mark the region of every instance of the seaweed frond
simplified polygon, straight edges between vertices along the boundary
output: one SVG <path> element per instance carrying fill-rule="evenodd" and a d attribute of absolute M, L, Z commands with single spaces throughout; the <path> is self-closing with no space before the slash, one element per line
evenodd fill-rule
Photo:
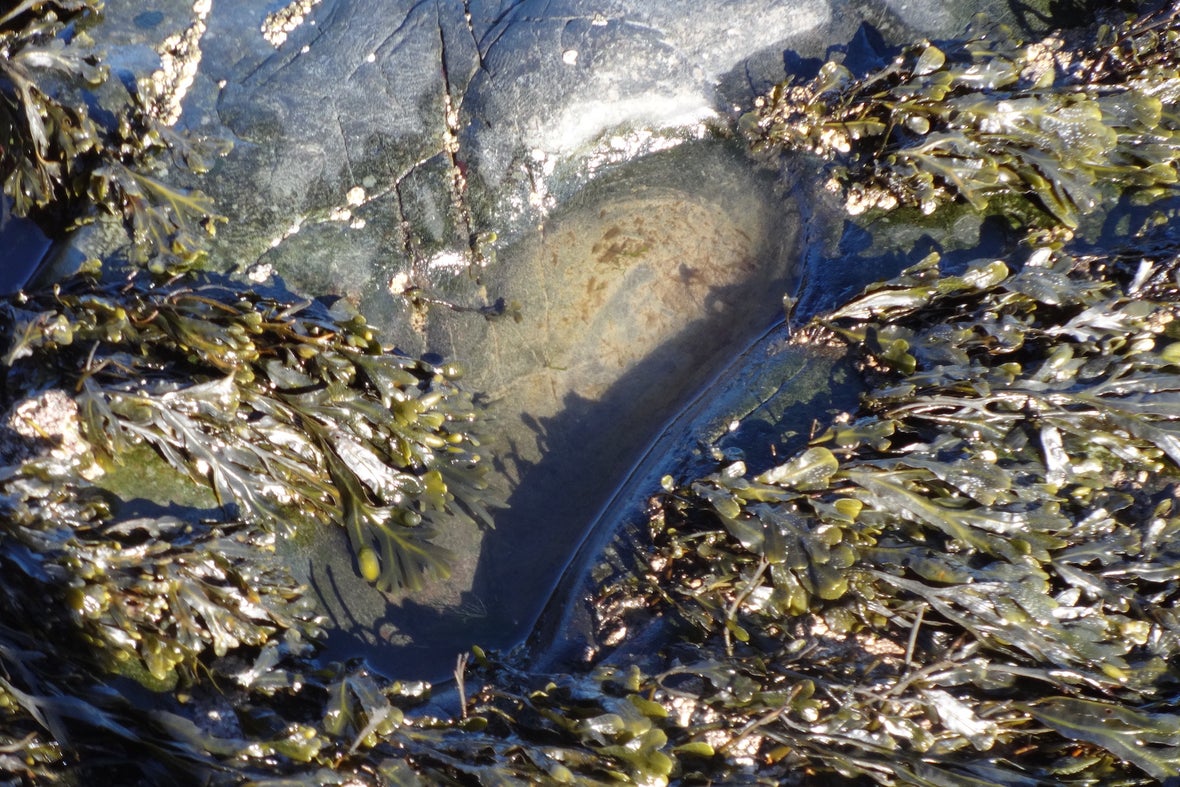
<path fill-rule="evenodd" d="M 383 588 L 419 587 L 425 578 L 448 576 L 446 552 L 431 543 L 427 521 L 438 511 L 454 511 L 490 523 L 476 496 L 482 484 L 471 397 L 453 382 L 457 365 L 412 358 L 384 346 L 362 316 L 314 303 L 292 303 L 231 285 L 188 283 L 150 284 L 139 279 L 107 286 L 81 275 L 50 292 L 27 296 L 2 310 L 9 343 L 5 352 L 10 386 L 32 386 L 34 381 L 75 389 L 87 439 L 117 462 L 127 446 L 146 442 L 175 467 L 213 490 L 228 513 L 272 528 L 287 520 L 288 506 L 310 518 L 346 526 L 363 575 Z M 455 487 L 467 490 L 468 497 L 455 501 Z"/>
<path fill-rule="evenodd" d="M 158 175 L 172 161 L 193 172 L 202 171 L 206 157 L 224 152 L 224 145 L 179 134 L 154 115 L 147 99 L 136 90 L 119 106 L 107 107 L 113 120 L 101 123 L 91 108 L 92 92 L 107 81 L 108 70 L 87 36 L 78 29 L 99 13 L 102 5 L 98 0 L 54 0 L 40 3 L 22 3 L 0 17 L 0 180 L 16 214 L 36 216 L 49 234 L 55 236 L 93 219 L 99 210 L 120 217 L 128 231 L 132 259 L 160 273 L 174 273 L 199 265 L 204 259 L 205 240 L 225 218 L 218 216 L 211 200 L 199 191 L 165 185 Z"/>
<path fill-rule="evenodd" d="M 1126 189 L 1157 196 L 1176 185 L 1180 147 L 1175 112 L 1180 93 L 1180 10 L 1172 7 L 1092 31 L 1090 49 L 1070 49 L 1058 35 L 1027 44 L 996 33 L 956 42 L 922 42 L 903 48 L 886 66 L 859 77 L 837 61 L 826 62 L 815 78 L 803 84 L 781 83 L 759 101 L 740 124 L 754 149 L 773 156 L 789 151 L 806 151 L 828 160 L 829 188 L 843 195 L 850 214 L 908 204 L 929 213 L 948 201 L 960 199 L 983 211 L 999 194 L 1025 198 L 1043 211 L 1042 224 L 1076 228 L 1081 218 Z"/>
<path fill-rule="evenodd" d="M 1175 713 L 1180 659 L 1180 559 L 1175 491 L 1180 482 L 1180 294 L 1176 248 L 1144 256 L 1145 243 L 1126 253 L 1086 256 L 1040 250 L 1017 272 L 998 260 L 981 262 L 960 276 L 943 275 L 935 255 L 817 320 L 859 355 L 869 385 L 860 410 L 834 419 L 797 455 L 757 475 L 739 461 L 661 495 L 653 516 L 647 613 L 671 613 L 699 643 L 699 660 L 656 677 L 651 696 L 667 706 L 680 701 L 706 731 L 691 740 L 728 749 L 725 768 L 738 767 L 737 753 L 779 768 L 862 775 L 887 784 L 1048 781 L 1080 784 L 1117 778 L 1131 784 L 1177 777 L 1180 719 Z"/>

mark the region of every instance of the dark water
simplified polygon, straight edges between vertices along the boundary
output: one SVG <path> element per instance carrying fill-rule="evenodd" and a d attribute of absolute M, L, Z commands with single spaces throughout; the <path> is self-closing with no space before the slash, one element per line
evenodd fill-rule
<path fill-rule="evenodd" d="M 10 211 L 10 201 L 6 196 L 0 209 L 0 294 L 4 295 L 16 292 L 23 288 L 35 274 L 53 244 L 32 220 L 12 215 Z"/>

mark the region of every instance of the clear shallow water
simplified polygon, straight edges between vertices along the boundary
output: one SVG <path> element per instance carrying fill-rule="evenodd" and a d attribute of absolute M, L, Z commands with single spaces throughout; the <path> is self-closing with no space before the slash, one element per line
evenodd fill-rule
<path fill-rule="evenodd" d="M 471 644 L 502 648 L 523 640 L 586 531 L 660 433 L 707 383 L 734 374 L 734 362 L 746 347 L 782 318 L 782 300 L 798 257 L 797 207 L 737 150 L 723 142 L 695 142 L 614 168 L 548 219 L 536 233 L 501 251 L 496 266 L 483 273 L 482 286 L 518 304 L 520 319 L 487 320 L 477 314 L 450 320 L 428 336 L 428 344 L 468 363 L 467 385 L 487 400 L 484 445 L 491 460 L 488 499 L 496 528 L 483 533 L 466 521 L 440 522 L 438 541 L 455 552 L 454 576 L 393 604 L 356 577 L 336 534 L 327 534 L 297 557 L 340 624 L 332 649 L 352 653 L 363 648 L 379 666 L 399 675 L 435 670 Z M 713 421 L 691 418 L 675 426 L 679 447 L 716 436 Z M 809 359 L 768 357 L 768 375 L 795 376 Z M 669 445 L 657 452 L 662 462 L 678 454 Z"/>

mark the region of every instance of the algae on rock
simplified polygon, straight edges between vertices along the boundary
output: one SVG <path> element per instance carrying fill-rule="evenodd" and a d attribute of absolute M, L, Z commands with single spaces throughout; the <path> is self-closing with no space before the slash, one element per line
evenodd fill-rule
<path fill-rule="evenodd" d="M 18 215 L 36 215 L 52 236 L 94 220 L 100 212 L 121 218 L 131 237 L 130 256 L 160 272 L 198 265 L 204 258 L 204 238 L 224 219 L 216 214 L 211 200 L 199 191 L 170 186 L 160 175 L 166 164 L 173 159 L 192 172 L 204 171 L 207 159 L 220 151 L 220 144 L 176 133 L 154 110 L 143 86 L 121 96 L 115 106 L 103 106 L 90 93 L 108 85 L 108 69 L 85 30 L 101 14 L 100 0 L 51 0 L 41 3 L 20 3 L 0 16 L 0 173 L 5 191 Z"/>
<path fill-rule="evenodd" d="M 488 518 L 478 501 L 479 475 L 470 396 L 452 384 L 456 366 L 414 359 L 385 347 L 362 317 L 337 304 L 334 311 L 315 303 L 289 303 L 233 285 L 190 281 L 151 285 L 140 277 L 105 285 L 84 275 L 58 285 L 52 292 L 27 294 L 5 308 L 2 315 L 10 340 L 4 356 L 9 386 L 59 385 L 76 390 L 85 437 L 117 462 L 127 446 L 143 441 L 198 483 L 211 485 L 223 507 L 272 531 L 293 515 L 337 522 L 346 527 L 363 576 L 383 587 L 419 587 L 426 576 L 446 577 L 446 555 L 429 543 L 429 529 L 419 523 L 433 511 L 453 508 L 457 490 L 461 505 L 484 523 Z"/>
<path fill-rule="evenodd" d="M 963 199 L 982 212 L 996 195 L 1024 195 L 1045 213 L 1040 224 L 1075 229 L 1082 217 L 1128 188 L 1156 196 L 1176 183 L 1180 148 L 1174 107 L 1180 95 L 1180 10 L 1172 6 L 1095 30 L 1086 50 L 1068 48 L 1060 35 L 1025 44 L 1006 30 L 985 30 L 963 41 L 922 42 L 903 48 L 885 67 L 860 75 L 834 60 L 824 64 L 815 78 L 803 84 L 779 83 L 740 123 L 755 149 L 776 155 L 785 151 L 805 151 L 828 160 L 829 188 L 843 194 L 850 214 L 911 204 L 929 213 L 948 200 Z"/>

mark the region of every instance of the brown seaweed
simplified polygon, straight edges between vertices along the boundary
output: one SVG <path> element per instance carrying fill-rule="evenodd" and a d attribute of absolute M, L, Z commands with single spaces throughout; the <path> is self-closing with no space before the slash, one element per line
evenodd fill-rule
<path fill-rule="evenodd" d="M 1005 30 L 986 31 L 964 41 L 918 43 L 903 49 L 885 67 L 859 76 L 837 61 L 830 61 L 807 83 L 783 82 L 759 100 L 754 111 L 742 118 L 741 126 L 754 148 L 772 156 L 800 150 L 828 160 L 829 188 L 843 195 L 850 213 L 912 205 L 927 213 L 956 198 L 983 212 L 999 196 L 1031 201 L 1041 211 L 1040 225 L 1076 228 L 1082 217 L 1127 189 L 1151 196 L 1168 191 L 1176 183 L 1180 144 L 1176 137 L 1175 106 L 1180 93 L 1176 46 L 1180 39 L 1180 10 L 1170 7 L 1096 30 L 1084 49 L 1069 49 L 1058 34 L 1027 44 Z"/>

